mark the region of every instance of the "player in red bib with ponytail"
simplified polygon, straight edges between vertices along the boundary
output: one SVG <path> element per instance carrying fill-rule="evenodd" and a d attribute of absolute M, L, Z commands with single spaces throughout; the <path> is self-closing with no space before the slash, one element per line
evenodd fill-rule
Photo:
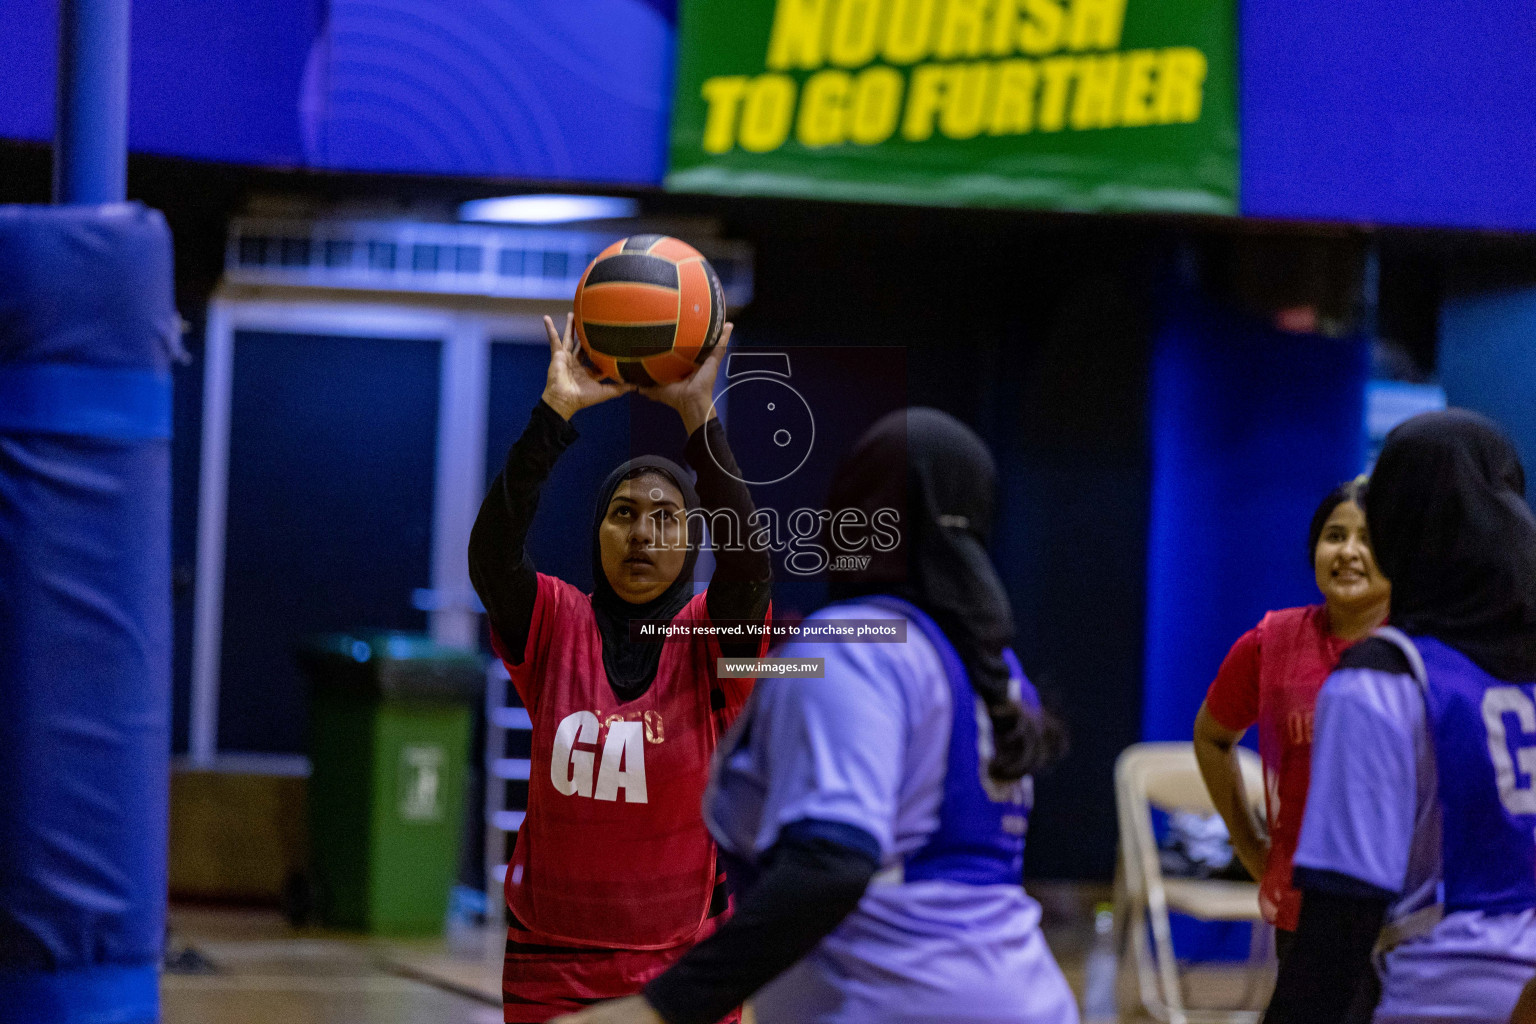
<path fill-rule="evenodd" d="M 712 407 L 712 388 L 729 333 L 695 374 L 682 382 L 650 388 L 597 382 L 577 362 L 569 318 L 563 339 L 545 318 L 552 353 L 545 391 L 480 509 L 468 551 L 472 580 L 488 612 L 494 645 L 531 717 L 533 732 L 528 808 L 506 876 L 509 931 L 503 985 L 507 1024 L 533 1024 L 597 1001 L 632 994 L 717 927 L 727 908 L 714 846 L 699 812 L 713 750 L 749 695 L 751 681 L 718 677 L 716 658 L 760 656 L 767 637 L 719 642 L 706 636 L 660 643 L 631 639 L 630 622 L 764 622 L 769 610 L 771 567 L 767 551 L 718 549 L 709 588 L 695 596 L 692 578 L 703 518 L 727 514 L 745 527 L 754 509 Z M 629 460 L 610 474 L 599 494 L 592 525 L 594 593 L 535 571 L 523 547 L 542 485 L 561 452 L 578 437 L 569 422 L 577 411 L 632 390 L 677 409 L 689 434 L 686 453 L 697 483 L 677 464 L 655 456 Z"/>

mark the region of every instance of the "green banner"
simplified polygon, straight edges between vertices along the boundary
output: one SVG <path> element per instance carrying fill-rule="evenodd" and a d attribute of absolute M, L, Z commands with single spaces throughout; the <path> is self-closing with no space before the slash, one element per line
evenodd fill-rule
<path fill-rule="evenodd" d="M 1233 214 L 1238 210 L 1234 0 L 681 0 L 677 83 L 666 184 L 669 190 L 939 205 L 1021 206 L 1069 210 L 1149 210 Z"/>

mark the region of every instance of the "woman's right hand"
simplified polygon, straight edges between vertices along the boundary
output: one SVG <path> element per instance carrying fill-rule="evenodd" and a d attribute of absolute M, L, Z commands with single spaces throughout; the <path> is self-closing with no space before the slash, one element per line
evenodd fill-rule
<path fill-rule="evenodd" d="M 1206 703 L 1202 703 L 1193 728 L 1193 746 L 1199 769 L 1216 809 L 1226 823 L 1233 852 L 1256 881 L 1263 880 L 1271 842 L 1258 821 L 1253 805 L 1245 791 L 1242 768 L 1236 748 L 1245 731 L 1227 729 L 1214 718 Z"/>
<path fill-rule="evenodd" d="M 600 381 L 592 376 L 578 358 L 573 332 L 574 314 L 568 312 L 563 337 L 557 331 L 551 318 L 546 315 L 543 319 L 550 346 L 550 361 L 542 400 L 567 421 L 580 410 L 634 390 L 634 384 Z"/>

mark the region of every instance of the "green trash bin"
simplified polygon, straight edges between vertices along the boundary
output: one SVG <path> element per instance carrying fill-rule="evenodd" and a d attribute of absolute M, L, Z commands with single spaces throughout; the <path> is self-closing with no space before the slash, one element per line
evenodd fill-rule
<path fill-rule="evenodd" d="M 484 665 L 477 654 L 442 647 L 419 634 L 382 633 L 320 636 L 302 647 L 298 658 L 310 682 L 309 746 L 312 768 L 308 796 L 313 897 L 321 923 L 391 935 L 428 935 L 442 932 L 460 844 L 474 704 L 484 689 Z"/>

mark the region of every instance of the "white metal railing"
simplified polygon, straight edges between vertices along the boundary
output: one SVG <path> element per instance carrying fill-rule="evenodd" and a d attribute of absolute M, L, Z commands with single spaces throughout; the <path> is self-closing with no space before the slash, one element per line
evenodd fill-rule
<path fill-rule="evenodd" d="M 510 852 L 510 840 L 522 826 L 527 811 L 520 801 L 509 801 L 509 782 L 528 780 L 531 766 L 528 758 L 507 757 L 508 735 L 515 733 L 531 734 L 531 720 L 526 709 L 508 702 L 515 698 L 505 667 L 496 660 L 487 670 L 486 701 L 485 794 L 485 869 L 488 923 L 499 926 L 505 922 L 505 906 L 502 888 Z"/>

